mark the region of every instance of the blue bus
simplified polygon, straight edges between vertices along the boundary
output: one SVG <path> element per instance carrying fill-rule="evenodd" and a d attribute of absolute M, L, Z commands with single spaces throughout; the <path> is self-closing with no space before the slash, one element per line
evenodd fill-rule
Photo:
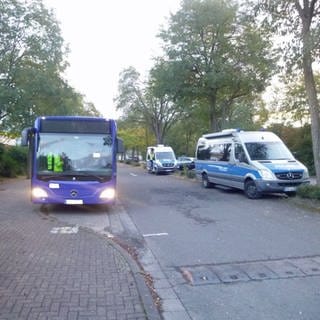
<path fill-rule="evenodd" d="M 31 179 L 31 202 L 38 204 L 57 204 L 76 205 L 99 204 L 114 204 L 116 196 L 117 162 L 116 156 L 118 152 L 123 152 L 122 140 L 117 137 L 117 129 L 115 120 L 96 117 L 64 116 L 45 116 L 36 118 L 34 127 L 24 129 L 22 133 L 22 145 L 29 146 L 28 168 Z"/>

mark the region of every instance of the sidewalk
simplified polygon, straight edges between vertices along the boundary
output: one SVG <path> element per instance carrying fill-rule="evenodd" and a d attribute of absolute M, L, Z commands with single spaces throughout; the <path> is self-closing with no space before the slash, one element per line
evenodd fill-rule
<path fill-rule="evenodd" d="M 128 254 L 108 239 L 87 229 L 68 226 L 38 213 L 38 207 L 32 205 L 27 197 L 29 182 L 22 180 L 11 180 L 0 183 L 0 320 L 15 319 L 82 320 L 86 319 L 99 320 L 140 320 L 161 319 L 152 301 L 151 295 L 137 266 Z"/>

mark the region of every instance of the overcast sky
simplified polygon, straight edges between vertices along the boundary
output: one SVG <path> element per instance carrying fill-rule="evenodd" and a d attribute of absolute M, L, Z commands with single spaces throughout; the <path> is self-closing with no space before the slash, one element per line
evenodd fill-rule
<path fill-rule="evenodd" d="M 161 54 L 157 35 L 162 25 L 167 26 L 167 20 L 171 13 L 175 13 L 180 5 L 180 0 L 89 0 L 43 0 L 46 6 L 54 10 L 57 19 L 60 23 L 63 38 L 69 45 L 71 51 L 67 59 L 70 64 L 66 74 L 69 84 L 79 92 L 85 95 L 87 101 L 92 102 L 105 117 L 116 117 L 113 99 L 117 94 L 117 89 L 120 71 L 133 65 L 143 76 L 152 65 L 151 58 Z"/>

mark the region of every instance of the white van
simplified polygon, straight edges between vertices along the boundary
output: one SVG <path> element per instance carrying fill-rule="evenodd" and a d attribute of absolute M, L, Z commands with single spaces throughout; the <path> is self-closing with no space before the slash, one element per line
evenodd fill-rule
<path fill-rule="evenodd" d="M 310 183 L 308 171 L 306 167 L 294 158 L 292 154 L 279 137 L 272 132 L 262 131 L 245 131 L 233 129 L 230 129 L 215 133 L 206 134 L 199 138 L 196 149 L 195 169 L 198 178 L 202 178 L 202 184 L 206 189 L 216 184 L 236 188 L 243 190 L 248 198 L 253 199 L 257 199 L 264 193 L 284 193 L 288 195 L 295 195 L 297 187 L 302 184 Z"/>
<path fill-rule="evenodd" d="M 156 174 L 160 173 L 169 172 L 167 173 L 173 172 L 176 170 L 177 166 L 177 162 L 174 151 L 173 150 L 170 146 L 158 145 L 156 146 L 151 146 L 147 148 L 146 157 L 147 168 L 148 172 L 156 173 Z"/>

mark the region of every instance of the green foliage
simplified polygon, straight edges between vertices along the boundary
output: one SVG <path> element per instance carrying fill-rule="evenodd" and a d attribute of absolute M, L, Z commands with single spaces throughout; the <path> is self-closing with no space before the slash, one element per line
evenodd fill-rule
<path fill-rule="evenodd" d="M 303 64 L 303 59 L 306 58 L 305 54 L 310 54 L 312 58 L 310 62 L 314 62 L 319 61 L 319 51 L 320 21 L 319 17 L 320 3 L 318 0 L 307 0 L 303 1 L 287 0 L 262 0 L 258 2 L 253 0 L 250 6 L 256 9 L 257 13 L 261 14 L 262 27 L 269 31 L 266 32 L 274 33 L 278 38 L 277 44 L 279 51 L 281 51 L 283 60 L 286 64 L 287 70 L 290 74 L 297 66 L 300 70 Z M 309 43 L 304 43 L 306 41 Z"/>
<path fill-rule="evenodd" d="M 148 80 L 144 82 L 140 80 L 140 74 L 132 67 L 125 69 L 120 76 L 119 85 L 119 94 L 116 100 L 117 108 L 122 110 L 125 118 L 148 128 L 154 134 L 157 143 L 171 144 L 179 153 L 188 154 L 200 133 L 215 131 L 232 126 L 237 127 L 249 128 L 258 127 L 267 117 L 266 108 L 257 98 L 258 94 L 263 91 L 273 70 L 274 62 L 272 55 L 271 43 L 267 35 L 259 32 L 255 24 L 255 20 L 244 10 L 240 11 L 236 2 L 215 0 L 186 0 L 181 2 L 181 7 L 176 14 L 171 15 L 168 28 L 161 31 L 159 36 L 164 42 L 165 56 L 157 58 L 153 67 L 150 71 Z M 186 129 L 182 137 L 180 131 Z M 259 124 L 255 123 L 259 117 Z"/>
<path fill-rule="evenodd" d="M 167 67 L 169 75 L 173 73 L 174 77 L 168 77 L 166 87 L 176 88 L 176 98 L 185 100 L 187 97 L 198 105 L 202 105 L 209 120 L 211 131 L 216 131 L 229 126 L 235 107 L 242 101 L 255 98 L 257 93 L 263 91 L 269 78 L 273 74 L 274 62 L 272 55 L 271 42 L 266 34 L 262 33 L 256 28 L 254 20 L 245 10 L 239 11 L 236 3 L 232 1 L 206 0 L 186 0 L 182 2 L 181 8 L 176 14 L 171 16 L 168 29 L 161 32 L 160 36 L 164 42 L 168 63 Z M 180 79 L 178 88 L 175 79 Z"/>
<path fill-rule="evenodd" d="M 276 95 L 272 102 L 271 101 L 274 110 L 271 112 L 278 117 L 279 121 L 280 120 L 287 125 L 291 124 L 294 125 L 303 125 L 306 123 L 310 123 L 311 118 L 307 95 L 303 78 L 301 72 L 294 72 L 296 73 L 278 78 L 285 86 L 276 92 Z M 318 92 L 320 92 L 320 73 L 315 71 L 314 77 L 315 85 Z"/>
<path fill-rule="evenodd" d="M 269 112 L 265 104 L 261 99 L 257 97 L 256 99 L 252 100 L 251 98 L 247 99 L 243 99 L 242 101 L 234 102 L 234 106 L 231 111 L 231 113 L 228 117 L 229 121 L 227 122 L 228 126 L 224 125 L 223 129 L 228 128 L 240 128 L 246 130 L 257 130 L 263 127 L 268 118 Z"/>
<path fill-rule="evenodd" d="M 147 146 L 155 144 L 155 139 L 146 128 L 139 123 L 133 122 L 129 119 L 123 120 L 124 119 L 117 121 L 118 127 L 118 136 L 123 139 L 126 153 L 131 152 L 131 157 L 134 158 L 141 155 L 144 157 Z"/>
<path fill-rule="evenodd" d="M 297 190 L 297 195 L 298 195 L 303 198 L 311 199 L 320 200 L 320 187 L 316 185 L 301 185 Z"/>
<path fill-rule="evenodd" d="M 195 170 L 190 170 L 186 167 L 188 166 L 184 166 L 183 170 L 179 170 L 178 173 L 178 175 L 191 179 L 195 179 L 196 178 L 196 174 Z"/>
<path fill-rule="evenodd" d="M 315 173 L 314 163 L 313 159 L 312 146 L 311 132 L 310 125 L 305 125 L 302 127 L 298 127 L 284 126 L 281 124 L 274 124 L 270 126 L 267 129 L 277 134 L 285 143 L 297 159 L 307 166 L 310 175 L 314 175 Z"/>
<path fill-rule="evenodd" d="M 46 115 L 70 115 L 97 114 L 95 108 L 84 101 L 83 96 L 76 92 L 64 79 L 62 75 L 67 66 L 65 58 L 69 50 L 64 43 L 59 25 L 52 12 L 45 8 L 41 0 L 2 0 L 0 6 L 0 129 L 9 132 L 20 132 L 25 127 L 31 125 L 37 116 Z"/>
<path fill-rule="evenodd" d="M 25 174 L 27 169 L 27 156 L 25 148 L 18 147 L 6 146 L 0 143 L 0 176 L 7 177 L 14 177 Z"/>
<path fill-rule="evenodd" d="M 119 95 L 116 100 L 118 110 L 122 110 L 124 113 L 124 118 L 138 124 L 144 124 L 155 136 L 158 144 L 163 142 L 165 136 L 172 125 L 177 118 L 177 110 L 174 103 L 165 92 L 157 89 L 151 81 L 146 84 L 141 83 L 139 77 L 139 73 L 132 67 L 124 70 L 121 74 L 119 82 Z"/>
<path fill-rule="evenodd" d="M 170 132 L 169 132 L 165 141 L 165 144 L 170 145 L 174 150 L 177 157 L 183 155 L 194 156 L 195 150 L 195 146 L 199 136 L 203 134 L 204 127 L 196 116 L 190 116 L 179 121 L 175 124 Z"/>

